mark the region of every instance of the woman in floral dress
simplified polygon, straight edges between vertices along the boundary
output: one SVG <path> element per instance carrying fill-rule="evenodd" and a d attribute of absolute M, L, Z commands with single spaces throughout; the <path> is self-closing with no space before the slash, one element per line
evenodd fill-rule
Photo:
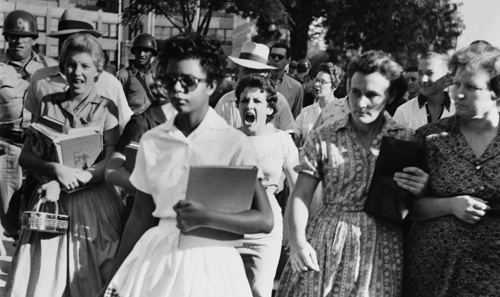
<path fill-rule="evenodd" d="M 343 118 L 312 131 L 302 151 L 302 161 L 298 168 L 299 176 L 289 204 L 290 258 L 283 273 L 277 295 L 281 297 L 344 296 L 400 296 L 402 285 L 402 231 L 400 226 L 382 221 L 364 212 L 364 206 L 383 135 L 402 139 L 412 138 L 412 131 L 398 125 L 384 111 L 392 92 L 392 82 L 401 75 L 401 67 L 381 51 L 368 51 L 351 63 L 348 72 L 350 80 L 350 90 L 348 98 L 350 113 Z M 401 185 L 417 195 L 423 190 L 426 179 L 426 173 L 415 167 L 406 168 L 405 178 L 400 179 Z M 321 180 L 323 184 L 324 202 L 319 212 L 309 218 L 308 207 L 315 189 Z"/>

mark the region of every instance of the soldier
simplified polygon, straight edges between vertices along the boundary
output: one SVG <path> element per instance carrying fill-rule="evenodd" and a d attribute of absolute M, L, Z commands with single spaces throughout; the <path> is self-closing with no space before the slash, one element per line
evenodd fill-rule
<path fill-rule="evenodd" d="M 2 222 L 6 223 L 3 216 L 6 212 L 13 193 L 21 187 L 22 173 L 18 160 L 23 142 L 23 128 L 27 127 L 30 121 L 30 113 L 22 108 L 27 88 L 35 71 L 58 64 L 55 60 L 38 54 L 34 49 L 38 35 L 36 18 L 28 12 L 21 10 L 14 10 L 5 17 L 3 25 L 3 34 L 8 46 L 7 52 L 0 60 L 0 168 L 0 190 Z"/>
<path fill-rule="evenodd" d="M 118 80 L 122 83 L 128 103 L 135 115 L 141 113 L 149 107 L 151 102 L 155 100 L 151 91 L 150 86 L 154 81 L 154 76 L 152 70 L 153 57 L 157 55 L 157 46 L 156 41 L 152 35 L 144 33 L 137 36 L 134 40 L 133 45 L 131 50 L 135 57 L 135 61 L 126 68 L 121 70 L 117 73 Z"/>

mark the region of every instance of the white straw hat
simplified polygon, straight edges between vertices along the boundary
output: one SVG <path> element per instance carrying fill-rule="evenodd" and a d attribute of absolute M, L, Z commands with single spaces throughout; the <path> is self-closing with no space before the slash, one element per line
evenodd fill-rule
<path fill-rule="evenodd" d="M 276 69 L 275 67 L 268 65 L 269 47 L 263 44 L 257 43 L 250 41 L 248 41 L 243 44 L 240 54 L 238 58 L 230 56 L 229 57 L 233 62 L 237 64 L 246 68 L 262 70 L 271 70 Z"/>

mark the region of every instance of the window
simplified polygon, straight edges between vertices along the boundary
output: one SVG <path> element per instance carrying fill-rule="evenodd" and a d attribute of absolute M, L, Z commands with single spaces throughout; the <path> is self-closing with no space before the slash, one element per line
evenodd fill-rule
<path fill-rule="evenodd" d="M 102 37 L 110 37 L 110 24 L 108 23 L 102 23 L 101 34 L 102 32 Z"/>
<path fill-rule="evenodd" d="M 57 57 L 58 55 L 58 46 L 56 45 L 49 45 L 49 47 L 47 49 L 46 55 L 49 56 L 53 57 Z"/>
<path fill-rule="evenodd" d="M 4 13 L 0 12 L 0 28 L 3 27 L 4 19 Z"/>
<path fill-rule="evenodd" d="M 46 26 L 45 17 L 41 16 L 37 16 L 36 18 L 37 24 L 37 28 L 39 32 L 45 32 L 46 30 Z"/>
<path fill-rule="evenodd" d="M 96 22 L 92 22 L 92 27 L 93 25 L 94 30 L 98 30 L 101 28 L 98 27 L 98 23 Z"/>
<path fill-rule="evenodd" d="M 58 31 L 58 24 L 59 20 L 56 18 L 51 18 L 50 21 L 50 31 Z"/>
<path fill-rule="evenodd" d="M 112 24 L 110 24 L 110 32 L 109 37 L 112 38 L 117 39 L 118 33 L 118 25 Z"/>

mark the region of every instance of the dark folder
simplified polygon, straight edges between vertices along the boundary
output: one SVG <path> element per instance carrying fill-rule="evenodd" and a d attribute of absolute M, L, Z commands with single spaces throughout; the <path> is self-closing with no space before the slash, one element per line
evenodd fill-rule
<path fill-rule="evenodd" d="M 186 196 L 186 200 L 192 200 L 200 203 L 209 209 L 221 212 L 235 213 L 245 211 L 251 209 L 257 176 L 257 167 L 237 166 L 194 166 L 190 168 Z M 179 244 L 179 248 L 183 249 L 204 246 L 235 246 L 239 244 L 241 239 L 243 239 L 243 235 L 222 230 L 207 228 L 200 228 L 180 234 Z"/>
<path fill-rule="evenodd" d="M 425 153 L 423 145 L 420 142 L 400 140 L 390 137 L 383 137 L 373 176 L 365 205 L 365 211 L 380 218 L 395 222 L 401 222 L 407 214 L 413 198 L 412 194 L 398 186 L 393 179 L 394 173 L 401 172 L 404 167 L 417 167 L 426 171 Z"/>

